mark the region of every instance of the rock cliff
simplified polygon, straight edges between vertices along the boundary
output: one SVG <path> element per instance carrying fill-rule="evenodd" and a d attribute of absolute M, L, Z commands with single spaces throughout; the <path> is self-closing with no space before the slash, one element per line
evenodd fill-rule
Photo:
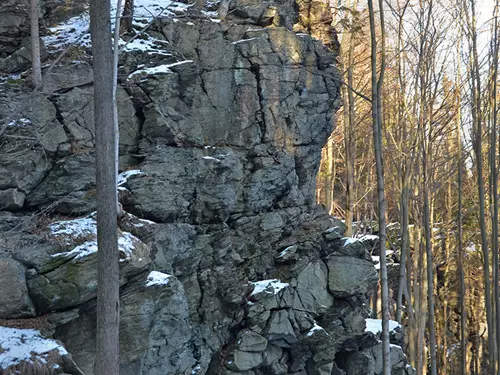
<path fill-rule="evenodd" d="M 147 26 L 137 39 L 123 40 L 118 97 L 120 137 L 120 199 L 127 213 L 120 223 L 121 321 L 121 374 L 238 374 L 381 375 L 381 354 L 377 336 L 365 328 L 369 297 L 379 276 L 363 244 L 343 238 L 344 225 L 314 205 L 314 191 L 321 150 L 334 127 L 334 116 L 340 105 L 340 74 L 336 66 L 338 51 L 334 31 L 325 20 L 329 8 L 319 1 L 259 1 L 233 0 L 226 22 L 215 21 L 211 12 L 197 13 L 177 2 Z M 46 70 L 43 92 L 34 94 L 21 76 L 4 75 L 0 88 L 0 117 L 5 119 L 0 131 L 0 325 L 39 328 L 43 334 L 64 344 L 64 360 L 54 360 L 51 373 L 93 374 L 96 282 L 94 135 L 91 56 L 84 29 L 76 41 L 63 32 L 87 21 L 85 1 L 69 2 L 66 18 L 57 1 L 44 3 L 45 20 L 64 23 L 46 31 L 45 43 L 50 57 L 72 42 L 71 53 L 57 66 Z M 17 2 L 6 2 L 1 8 L 17 26 L 15 34 L 3 18 L 0 22 L 0 43 L 6 46 L 3 63 L 23 47 L 18 37 L 26 32 L 26 10 Z M 400 347 L 392 345 L 393 374 L 412 374 Z M 29 356 L 8 366 L 37 365 Z M 0 342 L 0 355 L 9 358 L 9 349 Z M 136 23 L 144 22 L 138 9 Z"/>

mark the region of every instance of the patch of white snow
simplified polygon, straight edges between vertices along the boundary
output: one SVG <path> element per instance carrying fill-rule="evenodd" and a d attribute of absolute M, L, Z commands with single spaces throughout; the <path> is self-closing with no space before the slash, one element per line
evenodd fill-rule
<path fill-rule="evenodd" d="M 156 271 L 151 271 L 147 277 L 147 281 L 146 286 L 148 287 L 158 285 L 168 285 L 169 281 L 170 275 Z"/>
<path fill-rule="evenodd" d="M 30 329 L 21 329 L 4 327 L 0 327 L 0 369 L 7 370 L 9 367 L 17 365 L 24 361 L 29 361 L 35 356 L 40 356 L 41 361 L 46 359 L 42 357 L 56 349 L 60 355 L 66 355 L 67 351 L 63 347 L 53 340 L 42 337 L 38 330 Z"/>
<path fill-rule="evenodd" d="M 347 246 L 353 243 L 358 242 L 359 242 L 359 239 L 351 237 L 344 237 L 341 239 L 345 241 L 344 242 L 343 246 Z"/>
<path fill-rule="evenodd" d="M 315 320 L 314 325 L 308 332 L 307 335 L 309 337 L 313 335 L 314 335 L 315 332 L 324 331 L 327 336 L 329 336 L 329 334 L 325 331 L 323 327 L 319 326 Z"/>
<path fill-rule="evenodd" d="M 10 121 L 8 124 L 8 126 L 17 127 L 21 127 L 28 126 L 32 125 L 32 121 L 26 118 L 21 118 L 19 119 Z"/>
<path fill-rule="evenodd" d="M 382 331 L 382 320 L 380 319 L 373 319 L 367 318 L 366 320 L 365 318 L 366 324 L 365 332 L 371 332 L 375 334 L 376 334 Z M 389 331 L 392 331 L 401 326 L 395 321 L 391 320 L 390 320 L 389 321 Z"/>
<path fill-rule="evenodd" d="M 117 186 L 119 187 L 125 184 L 131 176 L 138 175 L 144 175 L 144 173 L 142 171 L 138 170 L 127 170 L 129 171 L 125 171 L 119 174 L 117 180 Z"/>
<path fill-rule="evenodd" d="M 277 294 L 283 289 L 289 286 L 289 284 L 288 283 L 284 283 L 277 279 L 268 279 L 270 280 L 265 280 L 251 283 L 254 287 L 254 289 L 251 294 L 251 296 L 264 292 L 270 294 Z"/>

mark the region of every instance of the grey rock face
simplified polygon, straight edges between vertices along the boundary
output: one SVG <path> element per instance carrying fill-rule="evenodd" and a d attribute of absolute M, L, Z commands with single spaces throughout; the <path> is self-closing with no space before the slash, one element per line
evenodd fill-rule
<path fill-rule="evenodd" d="M 354 352 L 352 372 L 358 362 L 376 368 L 375 338 L 363 332 L 368 300 L 378 276 L 362 244 L 346 244 L 342 237 L 346 227 L 314 206 L 315 180 L 323 147 L 334 126 L 334 115 L 340 105 L 340 75 L 335 65 L 337 51 L 307 36 L 289 31 L 298 16 L 291 0 L 257 1 L 234 0 L 228 23 L 199 18 L 159 19 L 148 31 L 162 54 L 136 51 L 122 53 L 118 97 L 119 111 L 121 167 L 137 170 L 119 185 L 120 201 L 128 212 L 119 222 L 122 241 L 121 278 L 121 373 L 125 375 L 206 375 L 244 374 L 248 375 L 348 373 L 341 354 Z M 91 216 L 83 216 L 95 209 L 94 133 L 91 67 L 83 62 L 56 67 L 45 83 L 48 96 L 33 97 L 22 87 L 0 90 L 0 118 L 16 113 L 0 142 L 0 209 L 11 213 L 0 215 L 0 250 L 8 260 L 2 284 L 15 286 L 24 293 L 0 293 L 0 298 L 20 307 L 2 314 L 47 314 L 48 333 L 63 342 L 86 375 L 93 375 L 95 324 L 95 235 Z M 63 3 L 50 0 L 46 4 L 54 19 L 62 19 L 85 6 L 85 0 L 72 1 L 68 15 L 59 8 Z M 317 17 L 320 7 L 304 0 L 297 5 L 308 10 L 317 29 L 324 34 L 330 29 Z M 52 223 L 52 213 L 82 217 L 64 225 Z M 27 215 L 42 208 L 51 213 L 36 220 Z M 402 368 L 399 360 L 393 364 L 395 371 Z"/>
<path fill-rule="evenodd" d="M 359 259 L 348 257 L 332 257 L 328 260 L 327 265 L 329 270 L 328 285 L 330 290 L 334 296 L 343 298 L 360 294 L 366 294 L 374 283 L 378 280 L 378 275 L 371 262 L 363 259 Z"/>
<path fill-rule="evenodd" d="M 29 35 L 29 1 L 25 0 L 5 0 L 0 5 L 0 14 L 2 14 L 0 22 L 0 57 L 4 57 L 9 54 L 15 51 L 20 44 L 21 40 L 20 36 L 23 37 Z"/>
<path fill-rule="evenodd" d="M 140 208 L 143 215 L 157 221 L 170 221 L 187 218 L 197 223 L 225 221 L 232 213 L 269 211 L 274 207 L 287 207 L 310 203 L 321 146 L 331 130 L 333 113 L 340 103 L 337 70 L 329 65 L 321 65 L 329 54 L 322 46 L 304 36 L 298 36 L 284 28 L 265 29 L 243 33 L 242 40 L 232 40 L 223 34 L 223 27 L 213 23 L 202 24 L 199 29 L 191 28 L 193 35 L 181 33 L 187 27 L 181 23 L 165 21 L 162 29 L 167 39 L 193 59 L 169 67 L 171 73 L 149 77 L 136 71 L 129 79 L 151 100 L 144 107 L 143 141 L 140 146 L 141 153 L 147 155 L 142 165 L 149 176 L 148 186 L 142 181 L 130 186 L 131 195 L 128 204 L 135 213 Z M 173 36 L 182 34 L 185 39 L 182 44 Z M 167 167 L 163 160 L 172 160 Z M 177 187 L 180 180 L 183 186 Z"/>
<path fill-rule="evenodd" d="M 4 286 L 0 290 L 0 318 L 4 319 L 8 318 L 27 317 L 35 315 L 35 311 L 28 293 L 26 282 L 25 267 L 20 263 L 6 256 L 0 256 L 0 285 Z"/>

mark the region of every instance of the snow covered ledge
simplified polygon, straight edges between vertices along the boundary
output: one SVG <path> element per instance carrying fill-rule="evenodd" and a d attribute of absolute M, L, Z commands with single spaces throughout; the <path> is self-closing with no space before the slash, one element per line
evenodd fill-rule
<path fill-rule="evenodd" d="M 71 356 L 61 344 L 54 340 L 48 339 L 43 337 L 38 330 L 30 329 L 24 329 L 4 327 L 0 326 L 0 374 L 38 374 L 38 373 L 83 375 L 83 373 L 72 360 Z"/>

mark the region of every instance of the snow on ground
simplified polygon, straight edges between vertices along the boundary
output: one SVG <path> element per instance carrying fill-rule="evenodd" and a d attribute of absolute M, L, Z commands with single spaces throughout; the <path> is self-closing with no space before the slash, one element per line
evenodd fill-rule
<path fill-rule="evenodd" d="M 127 41 L 120 40 L 119 42 L 120 50 L 128 52 L 145 52 L 154 55 L 161 55 L 167 57 L 172 56 L 171 54 L 164 51 L 163 46 L 170 44 L 166 41 L 160 40 L 146 35 L 143 37 L 147 37 L 147 39 L 141 38 L 137 38 L 133 40 Z"/>
<path fill-rule="evenodd" d="M 156 271 L 151 271 L 147 277 L 147 282 L 146 286 L 149 287 L 149 286 L 162 285 L 167 285 L 169 282 L 170 275 Z"/>
<path fill-rule="evenodd" d="M 77 260 L 82 259 L 98 251 L 97 241 L 93 240 L 94 241 L 87 241 L 68 252 L 58 253 L 53 255 L 53 257 L 58 257 L 71 258 L 76 261 Z"/>
<path fill-rule="evenodd" d="M 86 241 L 69 251 L 53 254 L 52 257 L 61 257 L 76 260 L 82 259 L 97 252 L 97 224 L 95 218 L 96 214 L 95 212 L 83 218 L 56 222 L 49 225 L 49 229 L 53 237 L 64 240 L 66 245 L 74 244 L 79 239 L 86 239 Z M 125 254 L 125 259 L 120 259 L 120 261 L 130 260 L 135 244 L 141 242 L 138 238 L 127 232 L 122 232 L 118 238 L 118 245 L 119 251 Z"/>
<path fill-rule="evenodd" d="M 78 45 L 86 47 L 90 47 L 90 19 L 88 11 L 87 11 L 59 24 L 48 28 L 48 35 L 41 37 L 48 49 L 57 50 L 63 50 L 66 46 L 73 45 Z M 176 1 L 154 0 L 134 0 L 134 25 L 140 28 L 146 26 L 152 19 L 162 16 L 173 16 L 185 12 L 189 7 L 189 5 Z M 114 28 L 114 22 L 116 15 L 116 4 L 114 1 L 110 10 L 112 28 Z M 152 48 L 151 52 L 159 52 L 158 48 Z"/>
<path fill-rule="evenodd" d="M 281 258 L 285 256 L 289 251 L 294 250 L 295 246 L 294 245 L 286 247 L 283 251 L 282 250 L 278 256 L 278 258 Z"/>
<path fill-rule="evenodd" d="M 380 319 L 373 319 L 367 318 L 366 320 L 365 318 L 366 324 L 365 332 L 371 332 L 375 334 L 376 334 L 382 331 L 382 320 Z M 395 321 L 391 320 L 390 320 L 389 321 L 389 331 L 392 331 L 401 326 Z"/>
<path fill-rule="evenodd" d="M 170 68 L 187 63 L 191 63 L 194 61 L 190 60 L 185 60 L 183 61 L 182 61 L 170 64 L 159 65 L 159 66 L 142 69 L 137 70 L 129 75 L 129 79 L 130 78 L 137 75 L 145 75 L 150 76 L 148 75 L 163 74 L 167 74 L 174 73 L 170 69 Z"/>
<path fill-rule="evenodd" d="M 43 37 L 42 38 L 47 48 L 58 49 L 68 45 L 74 45 L 81 41 L 87 35 L 89 35 L 90 19 L 88 12 L 84 12 L 83 14 L 73 17 L 62 23 L 53 27 L 48 28 L 49 34 Z M 88 42 L 89 38 L 85 41 Z"/>
<path fill-rule="evenodd" d="M 360 242 L 361 241 L 377 241 L 379 238 L 380 237 L 376 235 L 372 235 L 369 234 L 359 237 Z"/>
<path fill-rule="evenodd" d="M 77 238 L 95 237 L 97 234 L 97 230 L 95 218 L 96 213 L 94 212 L 85 217 L 77 219 L 71 220 L 61 221 L 55 222 L 49 225 L 49 229 L 52 235 L 57 238 L 66 238 L 65 243 L 68 245 L 73 243 L 74 239 Z"/>
<path fill-rule="evenodd" d="M 323 327 L 319 326 L 315 320 L 314 325 L 308 332 L 307 335 L 308 337 L 312 336 L 317 332 L 324 331 L 327 336 L 329 336 L 329 334 L 325 331 Z"/>
<path fill-rule="evenodd" d="M 119 174 L 117 180 L 117 186 L 119 187 L 125 184 L 131 176 L 138 175 L 144 175 L 144 172 L 143 172 L 139 170 L 127 170 L 129 171 L 125 171 Z"/>
<path fill-rule="evenodd" d="M 10 121 L 7 125 L 9 126 L 16 127 L 23 127 L 32 125 L 32 121 L 26 118 L 21 118 L 19 119 Z"/>
<path fill-rule="evenodd" d="M 265 280 L 251 283 L 254 287 L 254 289 L 251 294 L 251 296 L 258 294 L 262 292 L 265 292 L 269 294 L 276 294 L 283 289 L 289 286 L 289 284 L 288 283 L 284 283 L 277 279 L 268 279 L 270 280 Z"/>
<path fill-rule="evenodd" d="M 34 356 L 38 356 L 44 361 L 49 352 L 54 350 L 58 351 L 60 355 L 66 355 L 67 351 L 63 347 L 53 340 L 43 338 L 38 330 L 28 329 L 21 329 L 4 327 L 0 327 L 0 370 L 7 370 L 9 367 L 17 365 L 24 361 L 30 361 Z"/>
<path fill-rule="evenodd" d="M 356 242 L 359 242 L 359 239 L 351 237 L 344 237 L 341 239 L 345 241 L 344 242 L 343 246 L 347 246 Z"/>
<path fill-rule="evenodd" d="M 244 39 L 237 41 L 231 43 L 234 44 L 234 45 L 250 41 L 258 39 L 259 38 L 254 37 L 254 38 Z"/>

